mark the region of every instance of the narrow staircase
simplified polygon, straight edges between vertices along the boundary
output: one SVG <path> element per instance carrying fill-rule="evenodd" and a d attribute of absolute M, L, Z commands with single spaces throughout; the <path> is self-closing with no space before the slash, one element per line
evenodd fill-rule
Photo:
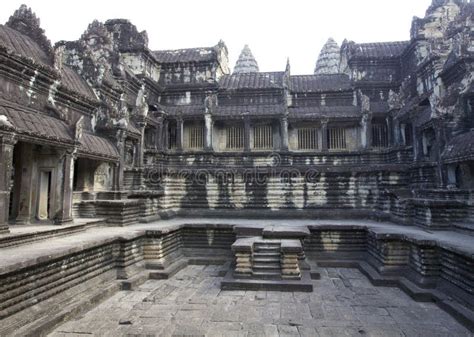
<path fill-rule="evenodd" d="M 254 249 L 252 255 L 252 273 L 253 277 L 260 279 L 273 280 L 281 280 L 281 271 L 280 256 L 281 244 L 278 242 L 270 242 L 256 242 L 254 245 Z"/>

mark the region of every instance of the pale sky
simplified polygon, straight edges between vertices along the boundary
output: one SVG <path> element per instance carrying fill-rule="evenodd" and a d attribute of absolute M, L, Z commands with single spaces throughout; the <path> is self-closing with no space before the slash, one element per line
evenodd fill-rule
<path fill-rule="evenodd" d="M 127 18 L 141 30 L 148 31 L 150 49 L 155 50 L 213 46 L 222 38 L 229 49 L 230 64 L 232 68 L 245 43 L 249 45 L 259 65 L 261 71 L 283 71 L 289 56 L 292 74 L 312 74 L 319 52 L 328 37 L 333 37 L 340 45 L 345 38 L 358 42 L 374 42 L 408 40 L 411 23 L 413 16 L 423 17 L 432 0 L 294 0 L 290 1 L 274 0 L 156 0 L 152 1 L 138 0 L 129 1 L 119 0 L 111 1 L 89 0 L 1 0 L 0 22 L 5 23 L 13 12 L 23 3 L 32 8 L 41 21 L 42 26 L 50 40 L 54 43 L 60 40 L 77 40 L 94 18 L 103 21 L 114 18 Z"/>

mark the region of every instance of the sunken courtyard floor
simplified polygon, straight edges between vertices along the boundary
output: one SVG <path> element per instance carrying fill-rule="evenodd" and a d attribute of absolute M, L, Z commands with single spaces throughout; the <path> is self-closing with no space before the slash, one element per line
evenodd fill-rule
<path fill-rule="evenodd" d="M 320 268 L 321 280 L 313 280 L 314 288 L 313 293 L 264 291 L 221 291 L 219 272 L 222 266 L 201 266 L 193 265 L 185 268 L 168 280 L 149 280 L 132 291 L 121 291 L 80 317 L 76 317 L 60 326 L 49 335 L 56 337 L 87 336 L 204 336 L 335 336 L 472 336 L 469 331 L 433 303 L 416 302 L 398 288 L 384 287 L 374 287 L 362 273 L 355 269 L 333 268 Z"/>

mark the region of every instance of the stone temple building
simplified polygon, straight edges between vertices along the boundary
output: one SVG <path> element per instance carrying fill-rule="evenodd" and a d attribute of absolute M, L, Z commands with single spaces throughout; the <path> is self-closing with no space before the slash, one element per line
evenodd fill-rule
<path fill-rule="evenodd" d="M 126 289 L 146 277 L 159 277 L 187 263 L 229 259 L 231 274 L 226 287 L 265 287 L 265 283 L 298 287 L 309 262 L 339 266 L 357 266 L 379 284 L 398 285 L 417 300 L 433 301 L 470 329 L 474 329 L 474 41 L 473 4 L 465 0 L 434 0 L 423 18 L 414 18 L 407 41 L 365 43 L 343 40 L 341 47 L 330 37 L 315 64 L 314 74 L 292 75 L 290 61 L 277 72 L 261 72 L 249 46 L 245 46 L 232 72 L 228 60 L 228 50 L 223 40 L 209 47 L 157 51 L 149 49 L 147 33 L 123 18 L 91 23 L 77 41 L 50 43 L 33 11 L 23 4 L 0 29 L 0 320 L 0 336 L 27 331 L 46 331 L 66 317 L 57 306 L 58 300 L 75 302 L 82 286 L 106 294 L 119 286 Z M 258 245 L 276 254 L 276 264 L 258 267 Z M 270 219 L 304 224 L 264 228 Z M 237 227 L 236 222 L 252 219 L 258 225 Z M 32 248 L 50 242 L 52 253 Z M 94 232 L 84 243 L 72 237 Z M 57 239 L 68 240 L 65 248 L 55 247 Z M 210 219 L 193 225 L 195 219 Z"/>

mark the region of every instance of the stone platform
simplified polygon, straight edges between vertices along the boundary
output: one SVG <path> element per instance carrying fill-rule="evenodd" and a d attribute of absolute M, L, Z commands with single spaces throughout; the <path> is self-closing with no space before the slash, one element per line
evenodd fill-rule
<path fill-rule="evenodd" d="M 0 235 L 0 240 L 17 240 L 17 244 L 0 248 L 0 335 L 27 335 L 33 332 L 37 335 L 45 334 L 58 324 L 69 319 L 72 314 L 81 314 L 121 289 L 134 289 L 149 278 L 171 278 L 182 269 L 194 264 L 220 264 L 217 274 L 222 278 L 233 258 L 231 247 L 238 237 L 236 227 L 252 229 L 273 226 L 286 226 L 311 233 L 302 241 L 306 259 L 323 267 L 358 268 L 377 286 L 396 286 L 418 301 L 434 302 L 474 332 L 474 310 L 473 287 L 474 259 L 473 236 L 451 231 L 427 231 L 419 228 L 365 220 L 352 221 L 280 220 L 262 221 L 254 219 L 201 219 L 177 218 L 154 223 L 120 227 L 85 226 L 82 230 L 64 235 L 38 235 L 34 241 L 23 240 L 22 237 L 50 231 L 24 228 L 20 232 Z M 311 281 L 315 290 L 319 281 Z"/>

